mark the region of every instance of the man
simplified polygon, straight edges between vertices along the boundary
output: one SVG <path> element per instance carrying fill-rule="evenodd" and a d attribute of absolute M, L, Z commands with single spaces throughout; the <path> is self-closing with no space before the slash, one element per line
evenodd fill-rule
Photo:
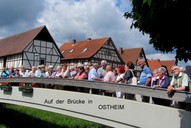
<path fill-rule="evenodd" d="M 97 71 L 101 79 L 102 78 L 105 76 L 106 72 L 107 61 L 106 60 L 102 60 L 101 63 L 101 67 L 97 69 L 99 70 Z"/>
<path fill-rule="evenodd" d="M 98 63 L 94 63 L 93 66 L 93 67 L 89 72 L 88 76 L 88 80 L 95 81 L 93 80 L 100 81 L 101 81 L 100 77 L 97 71 L 99 67 Z M 94 90 L 90 89 L 90 93 L 98 94 L 100 90 L 98 89 L 92 89 Z"/>
<path fill-rule="evenodd" d="M 2 71 L 0 75 L 1 78 L 5 78 L 9 77 L 9 71 L 4 67 L 2 67 Z"/>
<path fill-rule="evenodd" d="M 23 64 L 22 66 L 21 64 L 19 73 L 21 77 L 27 77 L 28 75 L 28 70 L 25 70 L 25 66 Z"/>
<path fill-rule="evenodd" d="M 10 66 L 9 71 L 9 77 L 11 77 L 15 75 L 15 71 L 13 66 Z"/>
<path fill-rule="evenodd" d="M 106 75 L 104 77 L 103 81 L 106 82 L 115 82 L 116 77 L 115 76 L 114 71 L 113 73 L 111 65 L 107 65 L 106 68 Z"/>
<path fill-rule="evenodd" d="M 151 80 L 152 74 L 150 69 L 146 64 L 145 60 L 143 59 L 139 59 L 138 62 L 138 64 L 142 69 L 139 80 L 139 85 L 142 86 L 146 86 L 150 87 L 151 85 Z M 150 97 L 144 96 L 142 96 L 142 102 L 145 102 L 149 103 L 150 99 Z"/>
<path fill-rule="evenodd" d="M 103 79 L 104 82 L 111 82 L 111 83 L 115 82 L 116 77 L 115 76 L 114 71 L 113 73 L 111 65 L 107 65 L 106 68 L 106 73 Z M 105 95 L 110 96 L 114 95 L 113 94 L 113 91 L 107 90 L 105 91 Z"/>
<path fill-rule="evenodd" d="M 185 91 L 188 86 L 189 80 L 189 78 L 187 74 L 180 71 L 180 68 L 178 66 L 174 66 L 171 68 L 173 73 L 172 81 L 171 79 L 170 85 L 167 90 L 167 94 L 170 94 L 173 90 L 184 91 Z"/>
<path fill-rule="evenodd" d="M 172 79 L 169 86 L 168 86 L 167 90 L 167 94 L 170 95 L 177 90 L 178 91 L 186 91 L 186 90 L 189 86 L 189 81 L 190 79 L 186 73 L 180 71 L 180 68 L 178 66 L 174 66 L 170 69 L 172 69 L 173 75 Z M 174 104 L 176 108 L 185 109 L 186 105 L 186 103 L 182 102 L 174 102 Z"/>
<path fill-rule="evenodd" d="M 97 71 L 99 67 L 98 63 L 94 63 L 93 66 L 93 67 L 89 72 L 88 76 L 88 80 L 96 80 L 101 81 L 100 77 Z"/>

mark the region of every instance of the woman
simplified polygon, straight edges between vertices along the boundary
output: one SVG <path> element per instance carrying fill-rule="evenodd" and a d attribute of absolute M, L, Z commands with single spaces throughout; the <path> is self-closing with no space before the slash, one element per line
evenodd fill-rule
<path fill-rule="evenodd" d="M 84 68 L 84 66 L 79 66 L 78 68 L 78 72 L 76 76 L 73 78 L 76 80 L 88 79 L 88 76 Z M 80 92 L 87 92 L 87 89 L 86 89 L 82 87 L 77 87 L 76 90 Z"/>
<path fill-rule="evenodd" d="M 32 66 L 32 70 L 26 75 L 29 77 L 36 77 L 35 74 L 36 70 L 37 70 L 36 66 Z"/>
<path fill-rule="evenodd" d="M 134 74 L 134 70 L 133 72 L 134 68 L 134 64 L 130 61 L 126 63 L 125 68 L 124 79 L 126 84 L 131 85 L 137 85 L 137 80 Z M 127 99 L 136 100 L 135 95 L 136 94 L 125 94 L 125 98 Z M 135 81 L 133 81 L 133 78 L 135 78 Z"/>
<path fill-rule="evenodd" d="M 117 77 L 115 81 L 115 83 L 124 83 L 124 66 L 118 66 L 117 69 Z M 123 98 L 124 97 L 124 93 L 120 91 L 116 91 L 116 97 L 119 98 Z"/>
<path fill-rule="evenodd" d="M 73 78 L 77 80 L 87 79 L 88 77 L 86 72 L 85 71 L 84 67 L 83 66 L 79 66 L 78 68 L 78 72 L 76 76 Z"/>
<path fill-rule="evenodd" d="M 45 72 L 45 66 L 43 65 L 39 65 L 35 73 L 35 75 L 37 78 L 41 78 L 41 77 L 45 78 L 46 77 Z"/>
<path fill-rule="evenodd" d="M 77 74 L 78 70 L 77 72 L 78 69 L 76 68 L 78 67 L 72 66 L 70 68 L 70 73 L 71 79 L 75 79 L 74 78 Z"/>
<path fill-rule="evenodd" d="M 134 75 L 135 77 L 134 73 L 133 69 L 134 71 L 134 64 L 130 61 L 126 63 L 128 64 L 125 65 L 125 69 L 124 78 L 126 84 L 132 84 L 131 77 L 132 79 Z"/>
<path fill-rule="evenodd" d="M 157 79 L 154 81 L 153 82 L 152 88 L 154 89 L 159 88 L 167 88 L 169 86 L 170 82 L 169 78 L 166 74 L 166 68 L 162 67 L 161 66 L 158 70 L 158 79 Z M 170 100 L 162 99 L 158 98 L 154 98 L 154 96 L 152 99 L 155 105 L 156 104 L 160 105 L 169 106 L 170 104 Z"/>
<path fill-rule="evenodd" d="M 62 74 L 63 74 L 62 70 L 62 66 L 58 65 L 56 68 L 55 78 L 62 78 Z M 54 85 L 53 88 L 55 89 L 64 90 L 64 86 L 58 85 Z"/>
<path fill-rule="evenodd" d="M 158 78 L 159 79 L 158 73 L 158 69 L 154 69 L 152 72 L 151 82 L 151 86 L 152 88 L 153 84 L 157 83 L 155 82 Z"/>
<path fill-rule="evenodd" d="M 70 71 L 68 68 L 69 67 L 65 64 L 62 64 L 62 78 L 71 78 Z"/>
<path fill-rule="evenodd" d="M 46 78 L 54 78 L 55 77 L 55 73 L 57 72 L 54 72 L 52 64 L 51 66 L 50 64 L 47 68 L 47 70 L 45 74 L 46 76 Z"/>
<path fill-rule="evenodd" d="M 62 78 L 62 72 L 63 74 L 62 70 L 62 66 L 57 66 L 57 70 L 55 76 L 55 78 Z"/>
<path fill-rule="evenodd" d="M 17 68 L 16 67 L 15 72 L 13 76 L 14 77 L 20 77 L 19 68 Z"/>

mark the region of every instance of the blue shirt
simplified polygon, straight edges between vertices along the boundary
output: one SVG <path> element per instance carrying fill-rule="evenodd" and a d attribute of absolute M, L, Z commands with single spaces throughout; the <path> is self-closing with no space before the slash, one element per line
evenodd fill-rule
<path fill-rule="evenodd" d="M 93 78 L 99 78 L 99 74 L 97 72 L 95 68 L 92 68 L 88 74 L 88 80 L 93 80 Z"/>
<path fill-rule="evenodd" d="M 140 81 L 139 84 L 144 86 L 144 85 L 149 77 L 150 79 L 152 75 L 150 68 L 146 66 L 145 66 L 141 73 L 139 80 Z"/>
<path fill-rule="evenodd" d="M 3 78 L 7 78 L 9 74 L 10 73 L 6 70 L 7 71 L 3 71 L 1 74 L 2 79 Z"/>

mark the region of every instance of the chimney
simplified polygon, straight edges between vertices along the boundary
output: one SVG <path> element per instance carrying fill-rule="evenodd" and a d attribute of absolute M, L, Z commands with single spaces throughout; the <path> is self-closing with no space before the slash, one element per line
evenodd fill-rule
<path fill-rule="evenodd" d="M 123 48 L 121 46 L 118 51 L 119 51 L 120 55 L 124 54 L 123 53 Z"/>
<path fill-rule="evenodd" d="M 76 39 L 73 39 L 73 44 L 77 43 L 76 42 Z"/>
<path fill-rule="evenodd" d="M 92 39 L 90 38 L 86 39 L 89 41 Z"/>

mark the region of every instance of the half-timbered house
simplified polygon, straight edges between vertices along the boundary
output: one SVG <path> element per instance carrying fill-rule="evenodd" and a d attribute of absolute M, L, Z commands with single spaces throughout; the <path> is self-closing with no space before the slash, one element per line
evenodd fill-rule
<path fill-rule="evenodd" d="M 144 59 L 147 65 L 148 66 L 149 66 L 147 60 L 145 53 L 143 48 L 132 48 L 126 49 L 120 48 L 118 49 L 119 53 L 123 59 L 123 60 L 126 64 L 129 60 L 130 61 L 135 65 L 135 69 L 134 69 L 137 76 L 139 76 L 141 71 L 142 71 L 142 70 L 138 64 L 138 60 L 140 59 Z"/>
<path fill-rule="evenodd" d="M 102 60 L 106 60 L 108 63 L 114 67 L 124 64 L 124 63 L 118 51 L 111 38 L 109 37 L 105 37 L 107 38 L 91 39 L 90 38 L 86 40 L 80 41 L 73 40 L 72 42 L 64 43 L 65 44 L 61 45 L 60 50 L 63 56 L 62 60 L 61 58 L 61 63 L 65 63 L 69 65 L 81 63 L 82 64 L 87 64 L 91 65 L 92 63 L 96 62 L 100 63 Z"/>
<path fill-rule="evenodd" d="M 175 66 L 175 60 L 159 60 L 161 59 L 153 60 L 149 60 L 147 59 L 143 48 L 131 48 L 127 49 L 119 48 L 118 50 L 123 59 L 124 62 L 127 63 L 129 61 L 133 62 L 135 66 L 135 71 L 137 76 L 139 76 L 141 71 L 142 71 L 142 70 L 138 64 L 138 59 L 144 59 L 148 67 L 150 67 L 151 71 L 153 71 L 153 70 L 158 68 L 162 66 L 166 68 L 167 70 L 167 74 L 171 75 L 171 68 L 174 64 Z"/>
<path fill-rule="evenodd" d="M 48 65 L 56 66 L 60 64 L 60 62 L 62 55 L 59 50 L 59 49 L 54 40 L 45 25 L 40 27 L 36 28 L 11 36 L 1 39 L 0 40 L 0 49 L 1 47 L 0 54 L 0 70 L 3 66 L 6 67 L 11 67 L 9 66 L 19 67 L 22 65 L 24 65 L 26 69 L 31 69 L 32 66 L 37 66 L 41 64 Z"/>

